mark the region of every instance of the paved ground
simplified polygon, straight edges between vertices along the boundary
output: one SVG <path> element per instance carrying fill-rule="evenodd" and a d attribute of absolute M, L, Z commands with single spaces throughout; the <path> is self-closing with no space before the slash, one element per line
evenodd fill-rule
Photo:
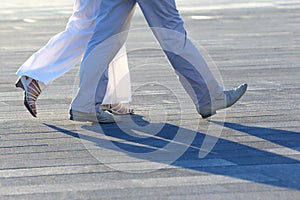
<path fill-rule="evenodd" d="M 213 71 L 227 89 L 244 82 L 249 83 L 249 90 L 239 103 L 209 121 L 200 119 L 151 35 L 146 33 L 145 22 L 138 12 L 135 17 L 129 37 L 128 50 L 132 82 L 133 100 L 132 105 L 137 113 L 131 118 L 124 118 L 121 124 L 100 126 L 92 124 L 74 123 L 68 120 L 68 108 L 78 81 L 78 66 L 49 86 L 42 94 L 38 102 L 39 118 L 33 119 L 23 106 L 21 91 L 14 88 L 16 70 L 30 55 L 41 47 L 54 34 L 64 29 L 71 8 L 70 2 L 62 1 L 60 7 L 32 5 L 14 4 L 4 1 L 5 5 L 0 11 L 0 53 L 1 57 L 0 66 L 1 75 L 0 84 L 0 199 L 178 199 L 299 199 L 300 193 L 300 106 L 299 102 L 300 92 L 300 36 L 300 7 L 297 1 L 274 3 L 270 1 L 256 1 L 262 4 L 226 4 L 224 9 L 217 9 L 220 4 L 203 7 L 201 3 L 178 1 L 190 36 L 197 44 L 199 48 L 205 48 L 215 62 L 218 70 L 212 66 Z"/>

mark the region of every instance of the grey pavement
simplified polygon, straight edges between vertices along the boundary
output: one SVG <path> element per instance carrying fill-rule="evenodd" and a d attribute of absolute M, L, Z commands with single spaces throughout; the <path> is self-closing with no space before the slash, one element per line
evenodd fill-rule
<path fill-rule="evenodd" d="M 15 72 L 28 57 L 40 48 L 55 34 L 64 29 L 72 8 L 72 1 L 67 0 L 44 3 L 37 1 L 1 0 L 0 16 L 0 126 L 0 199 L 174 199 L 296 199 L 300 199 L 300 56 L 300 1 L 274 1 L 266 0 L 246 1 L 222 0 L 206 2 L 202 1 L 178 1 L 178 5 L 190 37 L 207 57 L 212 70 L 226 89 L 247 81 L 249 89 L 244 97 L 233 107 L 219 113 L 209 121 L 201 119 L 155 41 L 138 9 L 133 21 L 127 44 L 132 86 L 133 100 L 130 105 L 136 110 L 135 115 L 123 118 L 121 123 L 110 125 L 98 125 L 86 123 L 76 123 L 68 120 L 69 105 L 75 94 L 78 82 L 79 65 L 49 85 L 42 93 L 37 103 L 38 111 L 38 118 L 32 118 L 23 105 L 21 90 L 15 88 L 14 83 L 17 79 Z"/>

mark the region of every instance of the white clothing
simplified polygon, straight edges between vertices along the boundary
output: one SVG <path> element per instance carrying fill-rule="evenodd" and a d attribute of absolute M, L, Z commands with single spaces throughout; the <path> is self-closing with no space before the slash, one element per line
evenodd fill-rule
<path fill-rule="evenodd" d="M 73 13 L 69 20 L 65 30 L 51 38 L 47 44 L 29 58 L 20 68 L 17 72 L 17 76 L 28 76 L 39 81 L 47 85 L 68 71 L 73 67 L 80 62 L 85 51 L 90 38 L 93 33 L 95 25 L 95 20 L 99 12 L 101 0 L 75 0 L 73 9 Z M 106 104 L 131 101 L 131 89 L 127 58 L 125 47 L 124 46 L 114 60 L 110 63 L 108 73 L 109 79 L 103 103 Z M 96 85 L 99 83 L 90 83 Z"/>

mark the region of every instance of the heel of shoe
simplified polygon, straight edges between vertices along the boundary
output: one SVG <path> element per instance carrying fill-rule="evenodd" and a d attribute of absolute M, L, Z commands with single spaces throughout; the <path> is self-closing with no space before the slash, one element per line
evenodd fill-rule
<path fill-rule="evenodd" d="M 88 121 L 87 118 L 84 117 L 80 115 L 81 114 L 75 111 L 71 110 L 69 111 L 70 117 L 69 119 L 73 121 L 86 122 Z M 76 114 L 73 113 L 74 111 L 75 113 Z"/>
<path fill-rule="evenodd" d="M 85 122 L 87 122 L 87 119 L 79 117 L 75 117 L 72 115 L 71 114 L 69 119 L 72 121 Z"/>
<path fill-rule="evenodd" d="M 216 114 L 216 110 L 212 108 L 212 105 L 210 104 L 207 105 L 201 108 L 197 108 L 198 113 L 201 115 L 202 119 L 205 119 L 210 117 Z"/>
<path fill-rule="evenodd" d="M 15 87 L 19 88 L 23 88 L 21 89 L 25 90 L 24 86 L 21 80 L 21 77 L 20 77 L 15 84 Z"/>
<path fill-rule="evenodd" d="M 216 114 L 215 110 L 214 112 L 202 114 L 200 114 L 203 120 L 204 119 L 208 118 Z"/>

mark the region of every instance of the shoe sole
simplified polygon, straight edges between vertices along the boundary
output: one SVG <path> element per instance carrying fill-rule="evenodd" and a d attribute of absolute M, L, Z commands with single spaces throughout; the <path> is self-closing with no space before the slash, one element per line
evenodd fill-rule
<path fill-rule="evenodd" d="M 117 122 L 114 118 L 114 121 L 99 121 L 95 115 L 95 117 L 79 116 L 81 115 L 77 113 L 76 116 L 70 112 L 70 117 L 69 119 L 73 121 L 84 122 L 90 122 L 104 124 L 116 123 Z"/>
<path fill-rule="evenodd" d="M 206 119 L 216 114 L 216 111 L 212 112 L 214 113 L 210 113 L 206 115 L 201 115 L 202 119 Z"/>

